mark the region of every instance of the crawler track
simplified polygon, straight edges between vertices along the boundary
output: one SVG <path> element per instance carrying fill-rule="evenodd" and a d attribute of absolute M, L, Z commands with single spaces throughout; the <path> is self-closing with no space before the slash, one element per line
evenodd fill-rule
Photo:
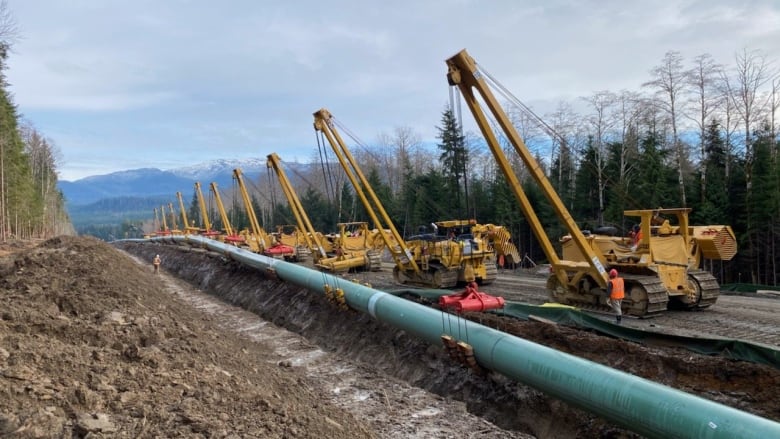
<path fill-rule="evenodd" d="M 780 300 L 775 298 L 728 295 L 719 295 L 715 304 L 689 310 L 670 310 L 653 314 L 651 318 L 644 319 L 628 318 L 623 320 L 623 325 L 652 332 L 706 338 L 728 338 L 763 344 L 780 348 Z M 482 290 L 491 294 L 500 295 L 509 300 L 538 305 L 550 301 L 545 287 L 546 277 L 532 275 L 519 275 L 507 270 L 499 272 L 499 278 L 493 283 Z M 598 316 L 606 316 L 611 314 L 609 309 L 605 314 L 603 308 L 584 307 L 584 311 L 596 311 Z"/>
<path fill-rule="evenodd" d="M 698 284 L 701 292 L 701 297 L 695 307 L 701 309 L 711 306 L 717 301 L 720 294 L 720 290 L 719 285 L 715 277 L 710 272 L 697 270 L 698 271 L 690 271 L 689 274 Z"/>
<path fill-rule="evenodd" d="M 456 286 L 458 282 L 458 271 L 447 269 L 443 266 L 439 264 L 430 264 L 428 271 L 421 271 L 418 276 L 413 273 L 401 271 L 396 266 L 393 271 L 394 278 L 397 283 L 405 285 L 412 285 L 430 288 L 451 288 Z"/>
<path fill-rule="evenodd" d="M 486 277 L 481 280 L 481 285 L 488 285 L 493 283 L 498 277 L 498 270 L 495 264 L 491 261 L 486 261 Z"/>
<path fill-rule="evenodd" d="M 626 289 L 627 293 L 623 305 L 625 313 L 639 317 L 651 317 L 667 310 L 668 302 L 668 298 L 667 291 L 660 278 L 653 276 L 640 276 L 626 275 L 624 278 L 626 282 Z"/>
<path fill-rule="evenodd" d="M 371 271 L 381 271 L 382 267 L 381 254 L 379 251 L 374 250 L 370 250 L 366 252 L 367 263 L 366 268 Z"/>

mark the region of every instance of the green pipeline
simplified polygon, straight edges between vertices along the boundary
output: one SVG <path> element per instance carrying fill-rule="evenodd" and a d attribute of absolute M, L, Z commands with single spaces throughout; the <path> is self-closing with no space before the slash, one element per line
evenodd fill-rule
<path fill-rule="evenodd" d="M 648 438 L 697 438 L 749 439 L 780 438 L 780 423 L 745 412 L 519 338 L 368 287 L 298 265 L 270 258 L 212 240 L 195 236 L 174 236 L 150 240 L 204 247 L 244 264 L 265 271 L 272 270 L 280 279 L 314 291 L 325 292 L 325 284 L 343 290 L 347 304 L 355 310 L 368 313 L 377 320 L 387 323 L 434 344 L 441 344 L 441 337 L 445 332 L 459 340 L 467 341 L 473 348 L 475 357 L 480 365 L 596 415 Z"/>

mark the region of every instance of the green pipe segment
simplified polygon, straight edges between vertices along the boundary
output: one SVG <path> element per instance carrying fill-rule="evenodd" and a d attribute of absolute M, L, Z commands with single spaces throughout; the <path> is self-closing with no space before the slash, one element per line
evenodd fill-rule
<path fill-rule="evenodd" d="M 441 336 L 446 333 L 471 345 L 480 366 L 500 373 L 648 438 L 749 439 L 780 438 L 780 423 L 751 414 L 614 369 L 540 345 L 428 307 L 324 273 L 261 255 L 213 240 L 196 236 L 154 237 L 139 241 L 166 242 L 205 247 L 246 265 L 265 271 L 273 271 L 280 279 L 314 291 L 325 292 L 325 285 L 343 290 L 346 302 L 352 309 L 371 314 L 375 319 L 404 330 L 432 344 L 442 344 Z"/>

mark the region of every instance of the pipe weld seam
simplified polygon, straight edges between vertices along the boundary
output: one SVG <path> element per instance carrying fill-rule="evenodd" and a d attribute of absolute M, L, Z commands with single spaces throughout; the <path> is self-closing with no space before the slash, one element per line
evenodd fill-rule
<path fill-rule="evenodd" d="M 372 294 L 368 301 L 367 305 L 367 309 L 369 313 L 373 318 L 377 319 L 376 312 L 376 306 L 378 301 L 388 295 L 387 293 L 381 292 L 377 292 Z"/>

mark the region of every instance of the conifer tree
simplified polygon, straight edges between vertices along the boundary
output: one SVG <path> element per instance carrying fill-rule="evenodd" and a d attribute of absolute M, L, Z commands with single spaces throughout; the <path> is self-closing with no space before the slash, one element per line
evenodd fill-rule
<path fill-rule="evenodd" d="M 441 152 L 440 157 L 442 165 L 442 173 L 447 188 L 451 194 L 444 200 L 448 205 L 448 210 L 451 216 L 460 216 L 465 209 L 463 193 L 467 192 L 466 183 L 466 174 L 469 157 L 461 129 L 451 109 L 446 109 L 443 114 L 441 121 L 442 126 L 438 127 L 439 133 L 437 137 L 441 142 L 437 145 Z"/>

